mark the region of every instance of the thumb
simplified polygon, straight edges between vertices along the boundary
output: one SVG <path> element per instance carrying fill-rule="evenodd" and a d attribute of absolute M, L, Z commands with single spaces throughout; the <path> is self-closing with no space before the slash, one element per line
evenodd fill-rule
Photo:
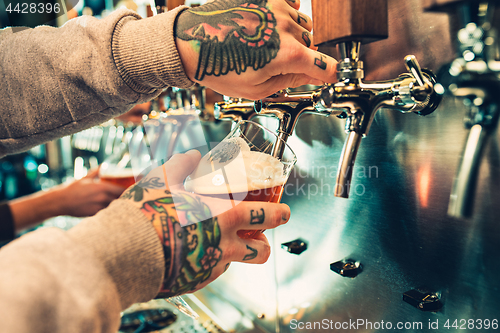
<path fill-rule="evenodd" d="M 193 149 L 183 154 L 177 154 L 171 157 L 162 167 L 164 172 L 164 176 L 168 185 L 171 186 L 182 184 L 188 175 L 192 173 L 198 164 L 201 158 L 201 153 L 198 151 Z"/>

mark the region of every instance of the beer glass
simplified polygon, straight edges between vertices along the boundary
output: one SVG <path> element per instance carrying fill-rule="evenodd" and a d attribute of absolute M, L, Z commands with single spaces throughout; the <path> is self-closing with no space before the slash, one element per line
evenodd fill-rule
<path fill-rule="evenodd" d="M 202 158 L 194 171 L 185 181 L 185 187 L 187 191 L 202 195 L 230 200 L 232 204 L 228 209 L 235 206 L 242 201 L 261 201 L 278 203 L 281 199 L 285 184 L 297 159 L 295 154 L 285 141 L 280 138 L 273 132 L 258 123 L 251 121 L 240 121 L 222 141 Z M 239 230 L 238 235 L 242 238 L 254 238 L 264 230 Z"/>
<path fill-rule="evenodd" d="M 104 160 L 99 169 L 99 178 L 104 181 L 110 182 L 125 188 L 133 185 L 149 172 L 153 168 L 157 166 L 156 162 L 152 157 L 151 148 L 148 143 L 145 133 L 144 127 L 141 125 L 127 130 L 121 143 L 114 149 L 113 153 Z"/>

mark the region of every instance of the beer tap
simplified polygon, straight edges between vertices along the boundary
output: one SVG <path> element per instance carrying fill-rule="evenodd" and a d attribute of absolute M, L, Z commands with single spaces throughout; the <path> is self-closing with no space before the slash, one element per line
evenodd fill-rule
<path fill-rule="evenodd" d="M 434 87 L 436 82 L 434 74 L 427 70 L 422 71 L 415 57 L 411 55 L 405 57 L 405 64 L 409 73 L 404 73 L 394 80 L 363 82 L 363 66 L 358 57 L 360 42 L 341 42 L 338 46 L 341 59 L 337 67 L 338 83 L 325 85 L 315 97 L 315 101 L 325 110 L 338 109 L 343 110 L 346 118 L 345 130 L 347 134 L 338 166 L 334 196 L 348 198 L 355 160 L 362 138 L 367 136 L 376 112 L 382 108 L 396 110 L 403 113 L 415 113 L 421 115 L 431 114 L 437 107 L 441 99 L 440 95 L 435 92 Z"/>
<path fill-rule="evenodd" d="M 235 124 L 242 120 L 250 120 L 257 115 L 254 109 L 254 102 L 240 98 L 235 98 L 224 96 L 224 101 L 215 103 L 214 106 L 214 115 L 215 119 L 226 121 L 225 120 L 231 121 Z"/>
<path fill-rule="evenodd" d="M 437 107 L 442 97 L 434 91 L 435 79 L 433 73 L 427 70 L 422 71 L 415 57 L 410 55 L 405 58 L 405 63 L 409 73 L 404 73 L 394 80 L 382 81 L 364 82 L 363 62 L 359 58 L 361 44 L 375 41 L 387 37 L 387 0 L 375 0 L 371 1 L 353 0 L 346 2 L 342 0 L 313 0 L 313 17 L 316 44 L 330 43 L 337 46 L 340 58 L 337 68 L 337 84 L 328 84 L 311 92 L 299 92 L 281 91 L 260 101 L 254 102 L 257 113 L 275 115 L 280 121 L 278 132 L 284 142 L 290 136 L 301 114 L 310 113 L 328 116 L 333 114 L 340 118 L 346 118 L 346 131 L 348 135 L 343 148 L 339 164 L 334 196 L 348 198 L 355 158 L 362 138 L 367 135 L 376 113 L 381 108 L 393 109 L 404 113 L 431 114 Z M 332 16 L 339 15 L 338 20 L 332 20 Z"/>
<path fill-rule="evenodd" d="M 440 72 L 438 79 L 443 91 L 463 100 L 468 110 L 464 118 L 464 125 L 469 131 L 462 156 L 452 188 L 448 209 L 448 216 L 460 218 L 471 217 L 474 200 L 476 185 L 483 151 L 488 139 L 497 126 L 499 116 L 500 96 L 500 43 L 497 35 L 498 31 L 494 24 L 500 18 L 495 17 L 495 5 L 499 1 L 461 1 L 449 0 L 436 6 L 432 1 L 427 0 L 424 6 L 429 11 L 444 11 L 450 14 L 450 21 L 458 19 L 457 44 L 457 57 L 450 64 L 444 65 Z"/>
<path fill-rule="evenodd" d="M 325 109 L 320 106 L 316 107 L 314 97 L 319 90 L 314 88 L 312 91 L 310 86 L 305 86 L 297 89 L 288 89 L 282 90 L 261 100 L 254 102 L 254 107 L 257 114 L 267 116 L 275 116 L 278 120 L 278 137 L 283 140 L 279 142 L 286 142 L 291 135 L 301 115 L 306 114 L 315 114 L 324 116 L 328 116 L 334 114 L 342 117 L 343 110 Z M 280 157 L 284 149 L 283 145 L 276 144 L 274 155 Z"/>

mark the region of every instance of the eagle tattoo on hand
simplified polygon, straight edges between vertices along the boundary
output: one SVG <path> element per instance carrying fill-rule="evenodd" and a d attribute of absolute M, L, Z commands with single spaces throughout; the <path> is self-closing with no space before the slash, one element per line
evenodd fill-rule
<path fill-rule="evenodd" d="M 195 79 L 201 81 L 207 75 L 221 76 L 226 74 L 230 71 L 234 71 L 238 74 L 246 71 L 247 67 L 252 67 L 255 71 L 262 68 L 277 56 L 280 45 L 279 35 L 276 29 L 276 21 L 272 12 L 265 7 L 266 1 L 258 1 L 228 0 L 208 3 L 202 6 L 189 9 L 184 14 L 179 16 L 176 28 L 176 37 L 186 41 L 197 41 L 199 46 L 199 59 Z"/>

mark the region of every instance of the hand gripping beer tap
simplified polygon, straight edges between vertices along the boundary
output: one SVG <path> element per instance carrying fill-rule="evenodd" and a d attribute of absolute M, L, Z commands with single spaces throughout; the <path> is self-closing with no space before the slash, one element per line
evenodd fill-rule
<path fill-rule="evenodd" d="M 449 217 L 466 218 L 472 215 L 476 185 L 483 151 L 489 137 L 496 127 L 499 119 L 500 93 L 500 41 L 498 37 L 499 15 L 498 1 L 463 1 L 449 0 L 438 5 L 428 0 L 424 4 L 425 9 L 431 11 L 442 11 L 450 13 L 450 21 L 458 21 L 458 31 L 452 32 L 457 38 L 456 44 L 457 57 L 449 64 L 443 66 L 439 73 L 438 80 L 443 91 L 463 100 L 468 109 L 464 119 L 464 126 L 470 130 L 465 144 L 464 149 L 451 192 L 448 210 Z"/>
<path fill-rule="evenodd" d="M 363 63 L 360 59 L 360 50 L 361 44 L 387 38 L 387 0 L 364 1 L 352 0 L 348 2 L 337 0 L 313 0 L 313 18 L 316 44 L 327 44 L 336 45 L 339 52 L 339 62 L 337 66 L 337 83 L 325 85 L 314 97 L 316 108 L 324 112 L 336 110 L 347 118 L 345 128 L 348 135 L 344 145 L 339 164 L 334 195 L 338 197 L 348 198 L 355 159 L 362 137 L 367 136 L 376 112 L 382 108 L 395 110 L 405 113 L 429 114 L 436 109 L 441 99 L 440 95 L 435 92 L 435 76 L 428 70 L 422 71 L 415 57 L 411 55 L 405 57 L 405 63 L 409 73 L 404 73 L 394 80 L 365 82 L 364 78 Z M 330 14 L 338 16 L 333 20 Z M 324 28 L 331 29 L 326 32 Z"/>

